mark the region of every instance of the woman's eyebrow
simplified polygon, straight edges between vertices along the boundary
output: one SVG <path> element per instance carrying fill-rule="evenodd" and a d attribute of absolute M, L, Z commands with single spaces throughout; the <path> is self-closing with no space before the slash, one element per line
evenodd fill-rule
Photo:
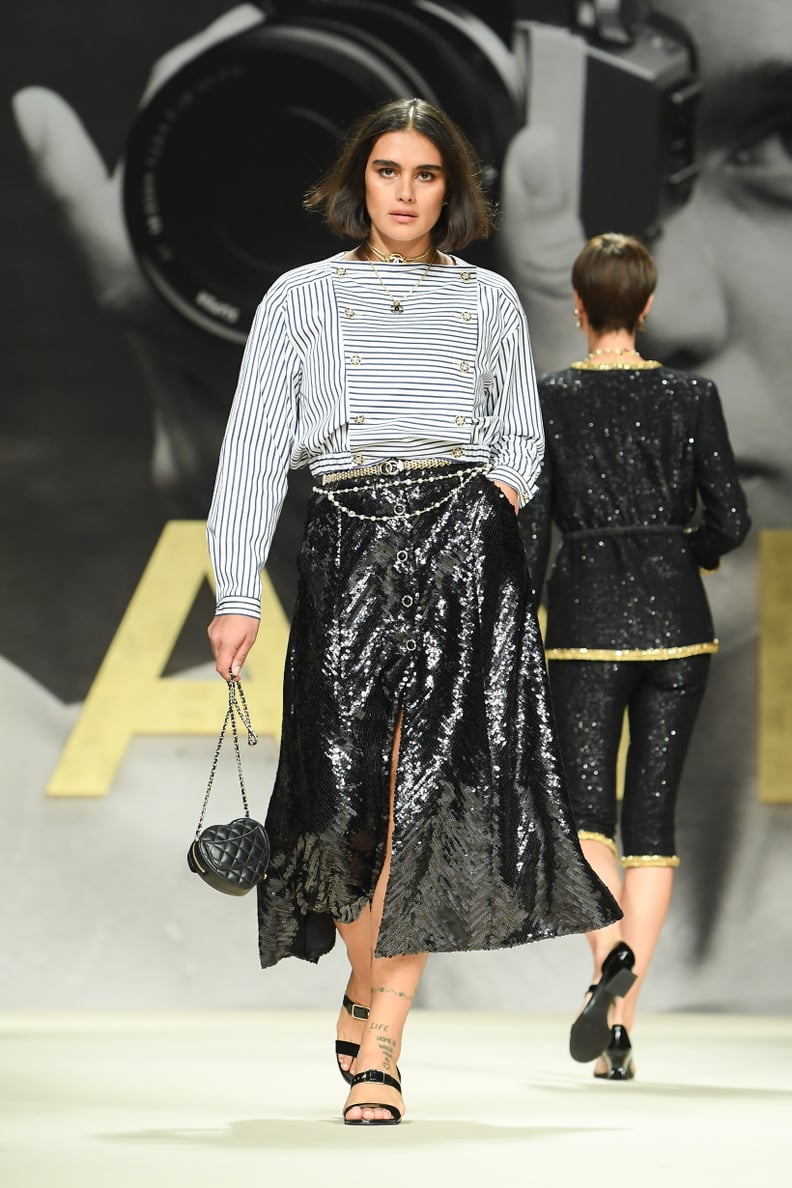
<path fill-rule="evenodd" d="M 398 162 L 386 159 L 374 159 L 371 163 L 376 166 L 394 168 L 403 168 Z M 442 171 L 443 167 L 439 164 L 422 164 L 415 167 L 415 171 Z"/>

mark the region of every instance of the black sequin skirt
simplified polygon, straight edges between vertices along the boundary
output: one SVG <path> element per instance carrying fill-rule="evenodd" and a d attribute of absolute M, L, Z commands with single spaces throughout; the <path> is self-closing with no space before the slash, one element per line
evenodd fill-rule
<path fill-rule="evenodd" d="M 403 476 L 358 478 L 313 495 L 298 559 L 299 581 L 284 678 L 284 719 L 279 764 L 266 822 L 272 848 L 269 877 L 259 888 L 260 959 L 265 968 L 290 955 L 316 962 L 335 942 L 334 920 L 351 923 L 370 901 L 384 858 L 389 814 L 389 776 L 395 726 L 401 718 L 391 867 L 376 955 L 492 949 L 598 928 L 620 918 L 618 906 L 582 857 L 564 783 L 550 706 L 542 645 L 516 516 L 504 494 L 478 470 L 456 464 L 442 470 L 414 470 Z"/>

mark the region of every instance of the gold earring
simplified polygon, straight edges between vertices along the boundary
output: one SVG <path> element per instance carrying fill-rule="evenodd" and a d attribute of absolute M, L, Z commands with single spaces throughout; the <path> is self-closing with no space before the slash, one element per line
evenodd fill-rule
<path fill-rule="evenodd" d="M 647 319 L 643 314 L 639 316 L 636 328 L 638 332 L 644 332 L 646 329 Z"/>
<path fill-rule="evenodd" d="M 573 312 L 573 316 L 575 320 L 575 324 L 577 329 L 582 329 L 582 322 L 579 309 L 576 306 Z"/>

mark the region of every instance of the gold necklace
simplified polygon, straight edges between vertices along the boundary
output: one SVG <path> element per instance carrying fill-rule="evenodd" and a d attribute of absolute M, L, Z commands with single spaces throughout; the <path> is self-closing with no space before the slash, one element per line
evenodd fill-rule
<path fill-rule="evenodd" d="M 387 254 L 381 252 L 369 239 L 364 246 L 369 251 L 375 255 L 381 262 L 396 263 L 416 263 L 425 260 L 434 250 L 433 244 L 423 253 L 416 257 L 408 258 L 397 252 Z"/>
<path fill-rule="evenodd" d="M 380 275 L 373 261 L 369 260 L 369 264 L 381 286 L 391 300 L 391 311 L 396 314 L 400 314 L 404 312 L 404 305 L 402 300 L 394 296 Z M 430 271 L 433 264 L 431 259 L 423 269 L 416 283 L 413 287 L 406 295 L 405 300 L 411 296 L 422 283 Z"/>
<path fill-rule="evenodd" d="M 588 353 L 586 357 L 590 360 L 607 355 L 619 356 L 624 355 L 632 355 L 640 359 L 641 357 L 638 351 L 634 348 L 598 348 Z"/>
<path fill-rule="evenodd" d="M 633 370 L 656 369 L 662 365 L 655 360 L 645 360 L 635 348 L 598 348 L 589 352 L 583 361 L 571 364 L 572 368 L 578 370 Z M 622 356 L 633 356 L 629 362 L 619 360 Z M 614 357 L 606 360 L 605 356 Z"/>
<path fill-rule="evenodd" d="M 597 370 L 601 371 L 616 370 L 644 370 L 661 368 L 662 364 L 655 360 L 647 360 L 640 356 L 630 362 L 606 361 L 598 361 L 588 356 L 586 359 L 570 364 L 571 368 L 577 370 Z"/>

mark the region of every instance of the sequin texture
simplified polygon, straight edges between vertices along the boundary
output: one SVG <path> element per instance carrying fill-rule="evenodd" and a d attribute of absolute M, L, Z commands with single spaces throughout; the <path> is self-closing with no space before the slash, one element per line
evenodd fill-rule
<path fill-rule="evenodd" d="M 750 520 L 715 385 L 708 379 L 662 367 L 653 370 L 563 371 L 542 378 L 539 387 L 546 432 L 546 454 L 539 492 L 520 516 L 533 579 L 541 586 L 548 559 L 553 521 L 564 537 L 549 580 L 546 643 L 550 657 L 555 649 L 635 650 L 714 645 L 714 627 L 699 570 L 715 569 L 721 556 L 743 542 Z M 700 496 L 704 515 L 696 516 Z"/>
<path fill-rule="evenodd" d="M 543 378 L 539 386 L 548 443 L 539 494 L 520 517 L 532 575 L 541 586 L 547 563 L 553 522 L 563 535 L 547 589 L 548 616 L 546 638 L 553 703 L 574 813 L 582 834 L 613 840 L 619 827 L 623 851 L 634 864 L 675 865 L 675 805 L 685 757 L 707 680 L 710 655 L 718 646 L 700 570 L 711 568 L 746 536 L 750 522 L 715 384 L 704 378 L 657 366 L 649 369 L 567 370 Z M 630 736 L 621 809 L 617 805 L 616 776 L 617 756 L 625 712 L 629 717 Z"/>
<path fill-rule="evenodd" d="M 399 515 L 388 522 L 352 518 L 319 492 L 313 495 L 298 559 L 299 585 L 286 664 L 281 758 L 266 823 L 273 851 L 268 880 L 259 887 L 260 958 L 265 968 L 292 954 L 316 962 L 335 942 L 333 919 L 350 922 L 369 904 L 385 853 L 390 755 L 395 723 L 403 715 L 395 797 L 392 863 L 376 955 L 499 948 L 597 928 L 620 917 L 619 908 L 586 863 L 579 848 L 556 743 L 541 641 L 517 520 L 507 499 L 489 479 L 478 474 L 450 500 L 413 519 L 403 518 L 397 506 L 409 513 L 437 502 L 439 485 L 362 479 L 342 498 L 361 515 Z M 447 482 L 455 483 L 465 466 L 451 466 Z"/>
<path fill-rule="evenodd" d="M 619 831 L 624 855 L 669 856 L 668 865 L 676 865 L 675 811 L 677 794 L 687 750 L 707 682 L 710 656 L 696 655 L 678 660 L 625 662 L 550 661 L 549 670 L 552 698 L 557 710 L 557 727 L 578 830 L 613 840 Z M 617 802 L 616 780 L 617 758 L 626 705 L 630 713 L 630 738 L 621 804 Z"/>

